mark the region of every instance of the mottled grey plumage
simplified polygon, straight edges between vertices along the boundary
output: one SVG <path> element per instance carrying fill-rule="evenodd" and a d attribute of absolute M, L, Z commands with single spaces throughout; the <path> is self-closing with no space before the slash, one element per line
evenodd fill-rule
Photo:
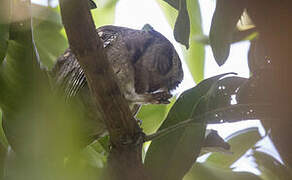
<path fill-rule="evenodd" d="M 129 102 L 129 105 L 138 104 L 138 105 L 151 103 L 153 104 L 168 103 L 171 96 L 169 91 L 176 88 L 183 78 L 183 73 L 180 59 L 173 46 L 163 35 L 149 27 L 143 30 L 136 30 L 123 27 L 113 26 L 104 26 L 97 29 L 97 33 L 103 42 L 105 52 L 116 75 L 117 82 L 122 93 Z M 87 110 L 94 106 L 90 98 L 85 76 L 73 53 L 69 49 L 58 59 L 53 71 L 57 84 L 64 90 L 67 98 L 75 96 L 79 96 L 87 112 L 91 119 L 98 121 L 95 113 Z M 104 124 L 101 130 L 90 135 L 100 135 L 104 128 Z"/>

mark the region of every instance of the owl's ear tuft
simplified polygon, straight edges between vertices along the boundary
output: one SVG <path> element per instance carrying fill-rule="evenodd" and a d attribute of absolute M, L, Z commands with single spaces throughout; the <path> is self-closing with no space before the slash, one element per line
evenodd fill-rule
<path fill-rule="evenodd" d="M 148 31 L 154 31 L 154 28 L 149 24 L 145 24 L 142 29 L 142 30 L 147 32 Z"/>

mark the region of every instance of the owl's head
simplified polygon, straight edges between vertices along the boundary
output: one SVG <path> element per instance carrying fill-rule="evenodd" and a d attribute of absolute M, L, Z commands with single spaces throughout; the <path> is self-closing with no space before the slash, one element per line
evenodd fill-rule
<path fill-rule="evenodd" d="M 129 55 L 129 59 L 135 68 L 137 74 L 141 74 L 140 76 L 147 78 L 149 83 L 148 92 L 153 92 L 162 88 L 169 90 L 176 88 L 183 78 L 183 72 L 182 68 L 181 61 L 174 47 L 169 40 L 160 33 L 155 30 L 148 24 L 144 26 L 142 30 L 137 30 L 123 27 L 115 26 L 104 26 L 97 29 L 98 34 L 104 43 L 104 48 L 119 48 L 127 51 Z"/>

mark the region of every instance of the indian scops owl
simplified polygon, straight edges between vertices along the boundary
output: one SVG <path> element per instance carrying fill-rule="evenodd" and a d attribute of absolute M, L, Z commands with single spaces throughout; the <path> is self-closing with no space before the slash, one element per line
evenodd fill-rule
<path fill-rule="evenodd" d="M 168 103 L 171 96 L 169 91 L 176 88 L 183 78 L 183 72 L 180 59 L 172 44 L 161 34 L 153 29 L 150 25 L 145 25 L 141 31 L 123 27 L 108 25 L 110 26 L 103 26 L 97 29 L 97 33 L 103 43 L 104 49 L 116 76 L 117 82 L 123 95 L 128 100 L 131 109 L 136 106 L 144 104 L 155 104 Z M 53 71 L 57 84 L 61 85 L 65 92 L 66 98 L 79 97 L 86 112 L 86 117 L 90 119 L 92 123 L 86 128 L 93 129 L 88 132 L 90 136 L 99 136 L 104 133 L 105 125 L 100 123 L 100 119 L 94 109 L 96 109 L 93 102 L 90 97 L 85 76 L 73 53 L 68 49 L 57 61 Z"/>

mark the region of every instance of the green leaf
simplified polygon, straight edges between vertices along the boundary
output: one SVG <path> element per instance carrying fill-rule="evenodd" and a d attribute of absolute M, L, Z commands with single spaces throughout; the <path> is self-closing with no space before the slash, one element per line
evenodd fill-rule
<path fill-rule="evenodd" d="M 98 140 L 98 141 L 101 146 L 102 146 L 104 151 L 108 153 L 110 152 L 110 137 L 109 136 L 105 136 L 101 138 Z"/>
<path fill-rule="evenodd" d="M 189 47 L 190 27 L 190 21 L 187 6 L 187 1 L 185 0 L 180 0 L 179 13 L 177 17 L 176 22 L 174 28 L 174 37 L 176 41 L 186 46 L 187 50 Z"/>
<path fill-rule="evenodd" d="M 178 10 L 179 10 L 180 4 L 180 0 L 163 0 L 166 2 L 174 8 Z"/>
<path fill-rule="evenodd" d="M 174 8 L 178 10 L 178 12 L 179 12 L 174 25 L 174 36 L 176 41 L 186 46 L 187 50 L 189 47 L 190 28 L 190 22 L 187 4 L 187 0 L 163 0 L 166 2 Z M 162 3 L 158 2 L 162 5 L 163 7 Z"/>
<path fill-rule="evenodd" d="M 231 146 L 231 150 L 230 151 L 234 154 L 228 154 L 212 153 L 208 158 L 205 163 L 207 164 L 211 164 L 221 168 L 227 169 L 236 161 L 243 155 L 247 152 L 246 151 L 253 147 L 257 141 L 258 142 L 261 138 L 261 136 L 260 136 L 257 128 L 248 128 L 234 133 L 227 137 L 227 141 L 230 145 Z"/>
<path fill-rule="evenodd" d="M 230 169 L 227 170 L 212 166 L 213 165 L 208 164 L 196 163 L 190 172 L 185 176 L 183 180 L 261 180 L 261 178 L 251 173 L 245 172 L 235 172 Z"/>
<path fill-rule="evenodd" d="M 270 155 L 267 154 L 263 152 L 257 151 L 253 151 L 252 157 L 253 156 L 255 159 L 256 164 L 257 162 L 257 166 L 261 173 L 261 176 L 263 180 L 290 180 L 292 179 L 292 175 L 291 168 L 286 167 L 277 160 Z"/>
<path fill-rule="evenodd" d="M 106 163 L 107 153 L 105 149 L 103 149 L 103 146 L 98 142 L 100 141 L 95 141 L 95 142 L 87 146 L 82 152 L 85 157 L 85 158 L 90 165 L 96 168 L 104 168 L 104 167 Z"/>
<path fill-rule="evenodd" d="M 187 127 L 179 129 L 172 133 L 162 137 L 153 140 L 146 155 L 145 161 L 145 165 L 155 178 L 160 179 L 181 179 L 191 167 L 195 161 L 200 152 L 202 142 L 203 142 L 205 134 L 205 123 L 195 123 Z M 223 74 L 207 79 L 203 81 L 195 87 L 188 90 L 183 93 L 178 99 L 172 107 L 168 114 L 166 119 L 163 123 L 159 130 L 172 126 L 180 122 L 188 119 L 200 113 L 202 113 L 200 107 L 197 106 L 201 99 L 206 93 L 213 84 L 226 74 Z"/>
<path fill-rule="evenodd" d="M 249 79 L 240 77 L 233 76 L 231 77 L 227 77 L 218 81 L 210 90 L 208 93 L 208 96 L 206 96 L 206 100 L 208 104 L 208 109 L 211 110 L 218 108 L 221 108 L 226 107 L 231 105 L 231 96 L 236 94 L 236 90 L 244 83 L 248 81 L 248 80 Z"/>
<path fill-rule="evenodd" d="M 33 180 L 40 179 L 45 179 L 47 172 L 54 179 L 59 179 L 62 170 L 62 179 L 69 179 L 66 171 L 72 172 L 70 168 L 64 169 L 64 158 L 75 153 L 80 141 L 81 136 L 78 131 L 83 124 L 79 121 L 80 117 L 76 108 L 65 109 L 69 106 L 59 97 L 56 97 L 56 93 L 52 93 L 52 87 L 49 86 L 49 82 L 44 72 L 40 70 L 32 37 L 31 18 L 12 24 L 10 30 L 10 34 L 13 40 L 10 40 L 7 53 L 5 66 L 1 66 L 1 71 L 5 81 L 4 86 L 1 86 L 1 100 L 0 105 L 3 112 L 3 126 L 8 140 L 14 152 L 17 152 L 17 168 L 10 169 L 8 175 L 9 179 L 29 179 Z M 24 171 L 29 178 L 24 177 L 20 178 Z M 26 10 L 31 9 L 28 4 Z"/>
<path fill-rule="evenodd" d="M 22 138 L 28 133 L 21 130 L 26 129 L 28 132 L 30 128 L 25 128 L 25 124 L 28 125 L 28 124 L 25 120 L 25 113 L 21 114 L 19 113 L 30 107 L 27 104 L 34 102 L 26 98 L 31 97 L 32 93 L 37 91 L 32 90 L 36 86 L 35 80 L 41 77 L 39 66 L 37 62 L 37 58 L 35 52 L 35 48 L 33 44 L 32 39 L 31 23 L 30 18 L 25 20 L 12 24 L 10 28 L 10 36 L 14 40 L 10 40 L 7 52 L 6 61 L 5 66 L 2 66 L 2 76 L 5 81 L 1 89 L 2 93 L 0 93 L 1 104 L 0 105 L 3 111 L 4 115 L 3 122 L 5 133 L 9 142 L 9 144 L 15 147 L 14 145 L 20 145 L 28 144 Z M 21 118 L 17 116 L 22 116 L 22 121 Z M 36 96 L 34 93 L 34 97 Z"/>
<path fill-rule="evenodd" d="M 242 14 L 244 9 L 243 2 L 239 1 L 217 0 L 216 8 L 212 19 L 212 23 L 210 33 L 210 44 L 212 48 L 214 57 L 216 61 L 219 66 L 223 65 L 226 61 L 229 55 L 230 48 L 230 44 L 232 41 L 232 35 L 235 29 L 236 25 Z"/>
<path fill-rule="evenodd" d="M 10 15 L 11 1 L 9 0 L 1 0 L 0 3 L 0 66 L 5 57 L 8 46 L 9 34 L 10 19 Z"/>
<path fill-rule="evenodd" d="M 84 153 L 89 164 L 94 167 L 99 168 L 103 168 L 104 166 L 104 159 L 105 157 L 94 150 L 94 148 L 90 146 L 87 146 L 83 152 Z"/>
<path fill-rule="evenodd" d="M 64 28 L 61 22 L 61 15 L 57 12 L 57 8 L 53 8 L 35 5 L 32 6 L 33 18 L 33 25 L 34 31 L 33 29 L 34 41 L 42 64 L 46 66 L 50 70 L 53 66 L 56 60 L 65 50 L 68 46 L 67 41 L 60 31 Z"/>
<path fill-rule="evenodd" d="M 194 79 L 196 83 L 198 83 L 204 79 L 204 70 L 205 54 L 205 50 L 204 45 L 198 42 L 197 37 L 203 36 L 202 27 L 201 14 L 198 0 L 188 0 L 187 2 L 188 6 L 188 10 L 190 17 L 191 28 L 190 41 L 190 47 L 187 51 L 183 49 L 185 56 L 186 62 Z"/>
<path fill-rule="evenodd" d="M 189 15 L 190 21 L 190 37 L 189 39 L 190 47 L 187 51 L 184 47 L 183 50 L 185 60 L 196 83 L 199 83 L 204 77 L 204 69 L 205 53 L 204 44 L 200 43 L 199 38 L 203 36 L 201 21 L 201 14 L 199 4 L 197 0 L 187 0 L 187 7 Z M 156 1 L 160 4 L 160 5 L 171 27 L 174 27 L 176 18 L 178 16 L 178 12 L 174 9 L 175 8 L 178 9 L 180 8 L 176 8 L 176 4 L 179 5 L 179 1 L 166 1 L 166 2 L 174 7 L 170 8 L 167 4 L 159 0 Z"/>
<path fill-rule="evenodd" d="M 30 90 L 28 90 L 32 85 L 33 76 L 32 65 L 35 59 L 34 47 L 32 43 L 32 35 L 30 29 L 30 20 L 27 20 L 12 24 L 11 23 L 10 32 L 10 38 L 14 38 L 11 41 L 10 39 L 7 51 L 6 60 L 5 66 L 0 67 L 1 77 L 3 78 L 1 90 L 0 95 L 0 104 L 2 109 L 5 113 L 16 108 L 16 107 L 20 107 L 20 100 L 24 94 Z"/>
<path fill-rule="evenodd" d="M 57 25 L 60 29 L 63 28 L 62 20 L 61 19 L 59 6 L 55 7 L 55 8 L 44 6 L 39 5 L 35 4 L 32 4 L 31 7 L 31 14 L 32 18 L 35 18 L 42 21 L 48 21 Z M 35 24 L 37 24 L 36 22 Z"/>
<path fill-rule="evenodd" d="M 5 64 L 0 67 L 1 78 L 0 99 L 0 106 L 3 113 L 3 126 L 8 140 L 13 150 L 17 155 L 14 168 L 8 168 L 7 179 L 22 179 L 26 180 L 53 179 L 88 179 L 83 176 L 77 178 L 75 175 L 81 174 L 82 169 L 76 168 L 76 164 L 72 162 L 71 167 L 64 166 L 64 162 L 69 158 L 74 162 L 80 159 L 76 156 L 80 155 L 81 142 L 84 142 L 85 136 L 84 127 L 87 127 L 84 121 L 80 121 L 82 116 L 79 109 L 70 104 L 66 103 L 55 91 L 53 94 L 46 72 L 42 71 L 40 67 L 33 38 L 31 15 L 31 6 L 29 1 L 14 0 L 13 5 L 12 20 L 21 12 L 24 18 L 11 24 L 10 29 L 10 37 Z"/>
<path fill-rule="evenodd" d="M 165 105 L 143 105 L 137 116 L 138 120 L 142 120 L 142 128 L 144 133 L 149 134 L 155 132 L 161 124 L 165 117 L 167 110 L 167 106 Z"/>
<path fill-rule="evenodd" d="M 174 28 L 175 22 L 178 15 L 178 13 L 177 9 L 170 7 L 169 6 L 168 2 L 167 4 L 166 1 L 156 0 L 156 1 L 160 6 L 162 10 L 163 11 L 166 18 L 171 27 Z M 178 0 L 177 2 L 179 2 Z"/>

